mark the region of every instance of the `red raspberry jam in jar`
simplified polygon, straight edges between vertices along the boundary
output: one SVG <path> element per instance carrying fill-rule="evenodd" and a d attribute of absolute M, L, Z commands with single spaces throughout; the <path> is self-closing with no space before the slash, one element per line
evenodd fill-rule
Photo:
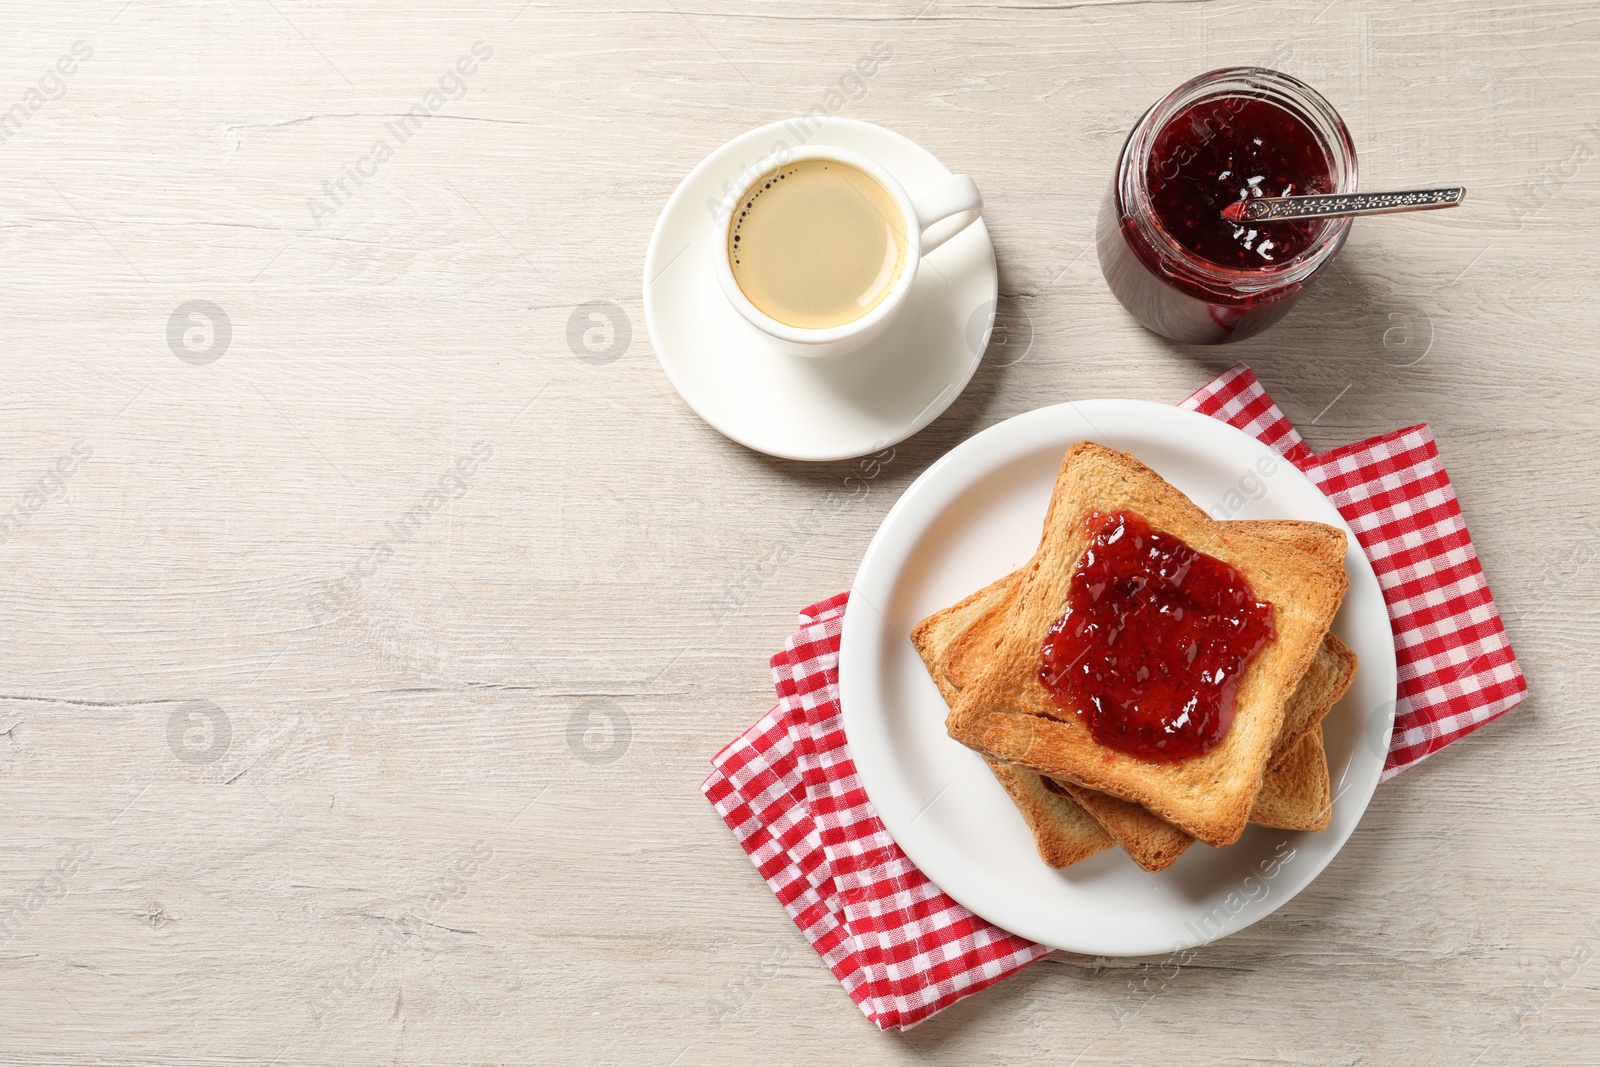
<path fill-rule="evenodd" d="M 1153 106 L 1136 124 L 1124 146 L 1097 224 L 1097 248 L 1103 273 L 1117 299 L 1148 329 L 1179 342 L 1215 345 L 1252 336 L 1279 320 L 1343 246 L 1351 219 L 1239 225 L 1221 217 L 1227 205 L 1255 197 L 1355 191 L 1357 182 L 1357 158 L 1346 127 L 1329 103 L 1307 85 L 1287 75 L 1262 68 L 1228 68 L 1193 78 Z"/>
<path fill-rule="evenodd" d="M 1233 721 L 1236 695 L 1242 675 L 1261 648 L 1275 637 L 1272 604 L 1257 599 L 1244 575 L 1224 561 L 1198 551 L 1171 534 L 1155 530 L 1141 515 L 1125 512 L 1092 512 L 1083 519 L 1090 540 L 1070 579 L 1066 609 L 1049 630 L 1041 651 L 1040 680 L 1063 713 L 1082 719 L 1097 743 L 1149 762 L 1177 762 L 1203 754 L 1222 741 Z"/>

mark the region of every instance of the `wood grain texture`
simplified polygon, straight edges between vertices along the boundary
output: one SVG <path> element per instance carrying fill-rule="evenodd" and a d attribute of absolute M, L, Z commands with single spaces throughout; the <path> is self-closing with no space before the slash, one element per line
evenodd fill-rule
<path fill-rule="evenodd" d="M 0 3 L 0 115 L 24 108 L 1 142 L 0 515 L 18 514 L 0 545 L 0 1062 L 21 1064 L 690 1063 L 1575 1063 L 1600 1061 L 1600 840 L 1594 716 L 1600 634 L 1598 153 L 1600 20 L 1585 2 L 1012 3 L 697 0 L 574 6 L 516 0 L 379 6 L 282 0 L 109 0 L 53 7 Z M 1420 420 L 1431 422 L 1532 690 L 1522 709 L 1382 788 L 1360 829 L 1325 875 L 1272 918 L 1172 965 L 1057 955 L 903 1036 L 876 1033 L 812 954 L 697 790 L 709 756 L 771 704 L 767 662 L 803 605 L 840 590 L 897 493 L 938 456 L 980 428 L 1046 403 L 1100 395 L 1175 401 L 1242 358 L 1319 450 Z M 901 130 L 980 183 L 996 244 L 1007 336 L 957 403 L 836 512 L 824 502 L 854 467 L 771 461 L 718 437 L 679 401 L 652 357 L 639 294 L 644 248 L 661 204 L 696 161 L 741 130 L 813 107 L 879 39 L 894 53 L 842 112 Z M 1091 247 L 1094 212 L 1122 137 L 1142 109 L 1185 76 L 1237 61 L 1277 65 L 1318 85 L 1348 119 L 1370 188 L 1462 181 L 1472 192 L 1466 209 L 1359 223 L 1335 270 L 1279 328 L 1229 349 L 1177 348 L 1140 330 L 1105 291 Z M 174 310 L 197 299 L 222 307 L 233 329 L 225 353 L 203 366 L 177 358 L 167 336 Z M 492 52 L 424 125 L 376 164 L 372 147 L 482 40 Z M 579 360 L 567 341 L 575 308 L 613 302 L 632 335 L 612 360 Z M 309 205 L 358 164 L 371 174 L 322 217 Z M 808 536 L 794 520 L 826 511 L 827 532 Z M 80 40 L 93 54 L 52 75 Z"/>

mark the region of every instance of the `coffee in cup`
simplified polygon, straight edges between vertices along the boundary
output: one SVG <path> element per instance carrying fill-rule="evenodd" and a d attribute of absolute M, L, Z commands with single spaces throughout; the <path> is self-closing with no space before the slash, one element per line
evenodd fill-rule
<path fill-rule="evenodd" d="M 806 357 L 834 356 L 853 351 L 882 334 L 908 302 L 922 258 L 980 219 L 983 201 L 972 178 L 952 174 L 921 188 L 913 198 L 880 163 L 843 147 L 812 144 L 795 150 L 781 145 L 745 173 L 730 200 L 732 208 L 717 211 L 717 253 L 712 257 L 719 285 L 735 311 L 774 348 Z"/>
<path fill-rule="evenodd" d="M 797 328 L 824 329 L 845 325 L 867 315 L 886 297 L 906 266 L 908 243 L 901 210 L 892 193 L 867 172 L 839 160 L 816 158 L 796 161 L 763 176 L 751 185 L 732 222 L 727 252 L 737 286 L 756 308 L 778 321 Z"/>

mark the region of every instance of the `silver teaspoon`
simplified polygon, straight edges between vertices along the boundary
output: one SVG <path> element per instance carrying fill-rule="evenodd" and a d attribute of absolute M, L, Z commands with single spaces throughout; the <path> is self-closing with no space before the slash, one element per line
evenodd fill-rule
<path fill-rule="evenodd" d="M 1466 191 L 1464 185 L 1431 189 L 1395 192 L 1262 197 L 1237 201 L 1222 209 L 1222 217 L 1234 223 L 1310 219 L 1347 216 L 1360 216 L 1458 207 L 1465 199 Z"/>

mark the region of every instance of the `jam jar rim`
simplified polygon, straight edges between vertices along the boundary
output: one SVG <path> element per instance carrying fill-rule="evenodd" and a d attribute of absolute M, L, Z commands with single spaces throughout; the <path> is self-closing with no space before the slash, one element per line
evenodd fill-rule
<path fill-rule="evenodd" d="M 1135 124 L 1120 153 L 1113 188 L 1119 215 L 1133 222 L 1144 241 L 1172 275 L 1220 295 L 1236 294 L 1247 296 L 1303 283 L 1320 271 L 1342 247 L 1353 220 L 1347 217 L 1329 220 L 1315 240 L 1297 256 L 1273 267 L 1237 269 L 1210 262 L 1187 249 L 1158 224 L 1151 208 L 1147 176 L 1150 155 L 1158 134 L 1184 109 L 1207 100 L 1240 97 L 1260 100 L 1282 107 L 1310 130 L 1328 156 L 1336 193 L 1355 192 L 1358 186 L 1358 163 L 1355 147 L 1342 117 L 1316 89 L 1289 74 L 1266 67 L 1239 66 L 1214 69 L 1187 80 L 1148 108 Z"/>

